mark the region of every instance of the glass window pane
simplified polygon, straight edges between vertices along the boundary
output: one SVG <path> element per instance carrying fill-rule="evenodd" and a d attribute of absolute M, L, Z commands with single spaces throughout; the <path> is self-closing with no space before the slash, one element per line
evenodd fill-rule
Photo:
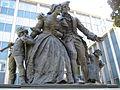
<path fill-rule="evenodd" d="M 7 59 L 8 55 L 8 50 L 4 50 L 6 51 L 0 52 L 0 59 Z M 2 42 L 2 44 L 1 49 L 5 48 L 8 44 L 8 42 Z"/>
<path fill-rule="evenodd" d="M 107 65 L 106 58 L 104 51 L 102 42 L 99 42 L 100 49 L 102 52 L 102 60 L 105 64 L 104 70 L 105 72 L 106 80 L 109 81 L 110 79 L 110 77 Z"/>
<path fill-rule="evenodd" d="M 5 62 L 0 62 L 0 71 L 5 71 Z"/>
<path fill-rule="evenodd" d="M 111 49 L 110 43 L 108 37 L 105 37 L 104 39 L 106 47 L 106 50 L 108 54 L 109 59 L 108 59 L 110 63 L 113 76 L 113 78 L 117 78 L 118 77 L 116 69 L 114 60 L 113 56 L 112 52 L 113 53 Z"/>
<path fill-rule="evenodd" d="M 10 6 L 8 7 L 13 8 L 15 7 L 15 1 L 10 1 Z"/>
<path fill-rule="evenodd" d="M 25 11 L 24 17 L 26 18 L 30 18 L 30 12 Z"/>
<path fill-rule="evenodd" d="M 30 27 L 24 26 L 24 28 L 28 30 L 29 28 Z"/>
<path fill-rule="evenodd" d="M 1 42 L 2 44 L 1 48 L 3 48 L 8 47 L 6 46 L 10 43 L 6 42 Z"/>
<path fill-rule="evenodd" d="M 0 59 L 7 59 L 8 55 L 8 51 L 3 51 L 5 52 L 1 52 L 0 55 Z"/>
<path fill-rule="evenodd" d="M 18 29 L 20 26 L 21 25 L 16 25 L 16 29 Z"/>
<path fill-rule="evenodd" d="M 0 5 L 3 7 L 14 8 L 15 6 L 15 0 L 0 0 L 1 1 Z"/>
<path fill-rule="evenodd" d="M 31 12 L 31 19 L 36 19 L 36 15 L 37 17 L 36 13 Z"/>
<path fill-rule="evenodd" d="M 0 23 L 0 31 L 3 31 L 4 27 L 4 24 L 2 23 Z"/>
<path fill-rule="evenodd" d="M 2 6 L 1 11 L 2 14 L 7 14 L 7 8 L 3 8 Z"/>
<path fill-rule="evenodd" d="M 0 14 L 1 12 L 1 6 L 0 8 Z"/>
<path fill-rule="evenodd" d="M 5 27 L 5 31 L 7 32 L 11 32 L 12 25 L 10 24 L 6 24 Z"/>
<path fill-rule="evenodd" d="M 16 29 L 17 29 L 22 26 L 18 25 L 16 25 L 15 32 L 16 34 Z"/>
<path fill-rule="evenodd" d="M 1 6 L 4 7 L 9 7 L 9 2 L 5 0 L 2 0 L 1 2 Z"/>
<path fill-rule="evenodd" d="M 24 11 L 22 10 L 18 10 L 18 15 L 19 17 L 23 17 Z"/>
<path fill-rule="evenodd" d="M 110 35 L 113 43 L 114 50 L 118 61 L 119 69 L 120 67 L 120 50 L 119 45 L 117 41 L 117 38 L 114 31 L 112 31 L 111 33 L 110 31 Z"/>
<path fill-rule="evenodd" d="M 14 13 L 14 9 L 8 9 L 8 15 L 12 15 L 13 17 Z"/>

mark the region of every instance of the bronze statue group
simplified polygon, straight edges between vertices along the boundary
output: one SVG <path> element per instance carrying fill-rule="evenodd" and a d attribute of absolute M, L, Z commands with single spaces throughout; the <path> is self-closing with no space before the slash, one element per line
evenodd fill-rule
<path fill-rule="evenodd" d="M 28 31 L 23 27 L 21 27 L 16 30 L 17 32 L 18 37 L 14 43 L 10 43 L 7 47 L 1 50 L 1 52 L 10 47 L 11 51 L 11 52 L 9 56 L 9 84 L 14 84 L 16 76 L 16 67 L 18 68 L 20 81 L 22 85 L 25 84 L 35 85 L 46 84 L 61 84 L 65 83 L 70 84 L 79 83 L 78 72 L 78 65 L 80 65 L 82 70 L 85 83 L 91 83 L 100 82 L 99 75 L 99 73 L 101 69 L 104 65 L 100 59 L 99 61 L 99 58 L 102 54 L 100 50 L 96 50 L 93 54 L 88 54 L 87 50 L 87 46 L 86 42 L 82 39 L 82 37 L 78 35 L 77 30 L 80 30 L 83 34 L 87 36 L 87 38 L 92 40 L 93 41 L 101 41 L 101 37 L 99 37 L 93 33 L 87 30 L 81 23 L 77 17 L 73 17 L 68 13 L 70 9 L 69 5 L 70 1 L 67 1 L 60 4 L 52 4 L 50 8 L 50 11 L 45 16 L 43 13 L 39 14 L 38 18 L 38 22 L 35 27 L 31 28 L 32 32 L 29 36 Z M 25 61 L 25 66 L 24 64 Z"/>

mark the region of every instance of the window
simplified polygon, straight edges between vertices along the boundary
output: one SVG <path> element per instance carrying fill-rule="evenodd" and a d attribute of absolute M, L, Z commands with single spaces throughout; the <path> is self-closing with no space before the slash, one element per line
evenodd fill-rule
<path fill-rule="evenodd" d="M 117 78 L 118 77 L 115 65 L 113 55 L 111 49 L 110 43 L 108 37 L 105 37 L 104 39 L 106 47 L 106 48 L 109 58 L 110 65 L 112 70 L 113 78 Z"/>
<path fill-rule="evenodd" d="M 106 59 L 103 47 L 102 42 L 99 42 L 100 49 L 102 53 L 102 60 L 105 64 L 104 69 L 107 82 L 108 81 L 110 80 L 110 77 L 107 65 Z"/>
<path fill-rule="evenodd" d="M 14 9 L 6 8 L 2 7 L 0 11 L 0 13 L 9 15 L 13 16 L 14 14 Z"/>
<path fill-rule="evenodd" d="M 2 59 L 6 60 L 8 56 L 8 50 L 4 50 L 6 51 L 0 52 L 0 59 Z M 1 49 L 5 48 L 8 44 L 8 42 L 0 42 L 0 46 L 1 44 L 0 49 Z"/>
<path fill-rule="evenodd" d="M 5 71 L 5 62 L 0 62 L 0 71 Z"/>
<path fill-rule="evenodd" d="M 19 9 L 18 13 L 18 17 L 21 17 L 31 19 L 36 19 L 36 15 L 35 10 L 36 12 L 36 6 L 38 5 L 34 4 L 25 2 L 20 2 L 19 5 L 18 9 Z"/>
<path fill-rule="evenodd" d="M 2 59 L 6 60 L 8 55 L 8 51 L 3 51 L 5 52 L 0 53 L 0 59 Z"/>
<path fill-rule="evenodd" d="M 11 32 L 12 26 L 12 24 L 6 24 L 5 27 L 5 32 Z"/>
<path fill-rule="evenodd" d="M 10 6 L 9 5 L 9 2 L 5 0 L 1 0 L 1 6 L 6 7 Z"/>
<path fill-rule="evenodd" d="M 31 12 L 31 17 L 29 18 L 34 19 L 36 19 L 36 15 L 37 17 L 36 13 Z"/>
<path fill-rule="evenodd" d="M 30 18 L 30 12 L 25 11 L 24 18 Z"/>
<path fill-rule="evenodd" d="M 8 11 L 8 15 L 14 16 L 12 15 L 14 15 L 14 9 L 9 9 Z"/>
<path fill-rule="evenodd" d="M 20 26 L 21 25 L 16 25 L 16 29 L 18 29 Z"/>
<path fill-rule="evenodd" d="M 0 23 L 0 31 L 11 32 L 12 26 L 12 24 L 10 24 Z"/>
<path fill-rule="evenodd" d="M 20 17 L 32 19 L 36 19 L 37 15 L 36 13 L 32 12 L 25 11 L 21 10 L 18 10 L 18 17 Z"/>
<path fill-rule="evenodd" d="M 0 23 L 0 31 L 3 31 L 4 27 L 4 24 L 2 23 Z"/>
<path fill-rule="evenodd" d="M 15 8 L 15 0 L 1 0 L 0 5 L 0 6 L 10 8 Z"/>
<path fill-rule="evenodd" d="M 3 8 L 2 6 L 1 11 L 2 14 L 7 14 L 7 8 Z"/>
<path fill-rule="evenodd" d="M 9 7 L 11 8 L 15 8 L 15 0 L 10 0 L 12 1 L 9 0 L 10 4 Z"/>
<path fill-rule="evenodd" d="M 18 15 L 19 17 L 23 17 L 24 11 L 22 10 L 18 10 Z"/>
<path fill-rule="evenodd" d="M 114 49 L 118 62 L 119 67 L 120 69 L 120 49 L 118 45 L 118 44 L 114 31 L 110 32 L 110 34 L 112 41 Z"/>
<path fill-rule="evenodd" d="M 15 32 L 16 34 L 16 30 L 20 27 L 22 26 L 20 25 L 16 25 Z"/>

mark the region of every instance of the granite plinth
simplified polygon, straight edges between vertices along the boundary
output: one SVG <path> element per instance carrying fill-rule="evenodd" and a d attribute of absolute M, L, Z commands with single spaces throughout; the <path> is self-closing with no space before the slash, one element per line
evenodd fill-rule
<path fill-rule="evenodd" d="M 107 84 L 92 84 L 88 83 L 86 84 L 51 84 L 37 85 L 16 85 L 4 84 L 0 84 L 0 88 L 118 88 L 118 85 L 114 84 L 115 85 Z"/>

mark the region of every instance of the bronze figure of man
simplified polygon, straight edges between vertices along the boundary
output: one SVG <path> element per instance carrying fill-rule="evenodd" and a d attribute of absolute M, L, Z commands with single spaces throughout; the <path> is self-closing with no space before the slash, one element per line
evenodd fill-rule
<path fill-rule="evenodd" d="M 78 80 L 77 73 L 77 65 L 81 65 L 81 69 L 82 69 L 85 81 L 86 83 L 88 79 L 88 70 L 87 65 L 86 50 L 84 43 L 81 37 L 81 36 L 78 35 L 77 30 L 77 29 L 81 31 L 82 33 L 86 35 L 88 39 L 90 39 L 94 41 L 99 41 L 100 39 L 100 37 L 96 37 L 98 36 L 94 34 L 86 29 L 76 17 L 72 17 L 68 12 L 70 10 L 69 5 L 69 3 L 71 2 L 67 1 L 63 3 L 61 3 L 62 7 L 61 13 L 62 13 L 61 17 L 59 18 L 59 22 L 61 26 L 60 30 L 63 34 L 63 38 L 62 39 L 64 42 L 69 55 L 71 61 L 71 65 L 74 79 L 74 82 L 77 83 L 79 79 Z"/>
<path fill-rule="evenodd" d="M 26 84 L 25 72 L 25 68 L 23 64 L 26 56 L 25 55 L 26 50 L 25 52 L 25 50 L 26 46 L 25 48 L 26 44 L 32 45 L 30 44 L 34 44 L 34 40 L 28 35 L 27 36 L 28 32 L 28 31 L 22 27 L 21 27 L 17 29 L 17 33 L 18 37 L 15 42 L 12 48 L 12 51 L 11 51 L 16 63 L 17 68 L 18 66 L 19 75 L 21 82 L 19 83 L 24 84 Z"/>

